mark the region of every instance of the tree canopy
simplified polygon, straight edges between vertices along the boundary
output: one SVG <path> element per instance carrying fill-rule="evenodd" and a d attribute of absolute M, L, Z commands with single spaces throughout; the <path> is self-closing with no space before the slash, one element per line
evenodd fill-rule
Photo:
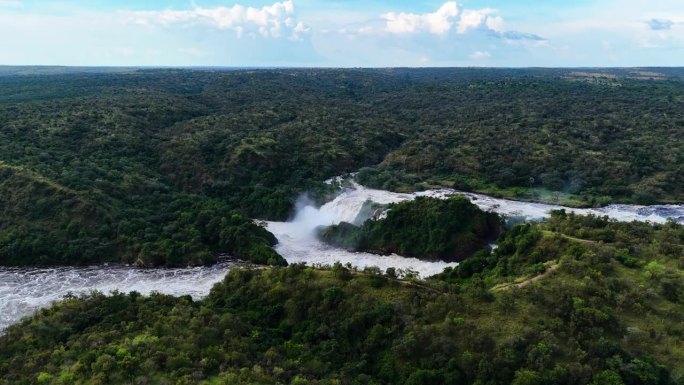
<path fill-rule="evenodd" d="M 307 190 L 317 200 L 331 192 L 320 182 L 333 176 L 361 170 L 358 177 L 366 185 L 402 191 L 441 186 L 584 206 L 620 202 L 682 202 L 684 98 L 680 69 L 653 69 L 654 79 L 648 80 L 627 70 L 602 70 L 615 75 L 613 81 L 599 81 L 571 70 L 403 69 L 180 70 L 176 69 L 101 71 L 29 68 L 0 70 L 0 264 L 94 263 L 104 261 L 141 262 L 147 265 L 177 265 L 212 262 L 220 252 L 257 260 L 281 260 L 269 249 L 273 239 L 251 223 L 250 218 L 285 220 L 290 214 L 297 195 Z"/>
<path fill-rule="evenodd" d="M 465 197 L 456 196 L 446 199 L 419 197 L 412 201 L 403 202 L 389 206 L 384 218 L 368 220 L 358 227 L 345 222 L 318 230 L 319 237 L 328 243 L 356 251 L 364 251 L 385 254 L 396 253 L 402 256 L 431 260 L 461 261 L 484 248 L 498 237 L 502 226 L 502 221 L 497 214 L 482 211 Z"/>
<path fill-rule="evenodd" d="M 676 385 L 684 379 L 684 352 L 681 343 L 684 314 L 684 277 L 681 257 L 684 246 L 684 227 L 675 224 L 657 225 L 612 222 L 605 219 L 557 213 L 546 223 L 519 225 L 508 231 L 497 249 L 484 251 L 439 276 L 424 281 L 398 280 L 373 268 L 357 272 L 339 264 L 323 270 L 296 264 L 286 268 L 233 270 L 202 300 L 161 295 L 142 296 L 136 293 L 104 295 L 96 293 L 80 298 L 72 297 L 11 327 L 0 338 L 0 385 L 47 384 L 332 384 L 615 384 Z"/>

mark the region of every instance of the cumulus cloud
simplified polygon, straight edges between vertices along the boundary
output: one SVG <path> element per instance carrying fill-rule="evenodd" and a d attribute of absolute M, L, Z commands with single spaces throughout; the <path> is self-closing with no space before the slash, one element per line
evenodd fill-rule
<path fill-rule="evenodd" d="M 457 34 L 464 34 L 476 30 L 485 31 L 494 36 L 507 40 L 529 40 L 540 41 L 544 39 L 536 35 L 513 31 L 506 31 L 504 27 L 504 19 L 497 14 L 497 10 L 492 8 L 474 9 L 465 9 L 455 1 L 445 2 L 436 12 L 419 14 L 415 13 L 393 12 L 382 14 L 381 18 L 384 22 L 384 31 L 394 34 L 411 34 L 426 33 L 443 36 L 453 32 Z"/>
<path fill-rule="evenodd" d="M 504 26 L 503 18 L 500 16 L 490 16 L 488 15 L 485 22 L 486 26 L 490 29 L 496 31 L 502 31 Z"/>
<path fill-rule="evenodd" d="M 649 26 L 651 30 L 659 31 L 660 30 L 670 30 L 675 23 L 673 21 L 665 19 L 652 19 L 646 22 L 648 26 Z"/>
<path fill-rule="evenodd" d="M 420 14 L 412 13 L 400 13 L 390 12 L 380 15 L 385 22 L 385 31 L 393 33 L 400 34 L 426 32 L 437 35 L 444 35 L 455 29 L 457 33 L 461 34 L 465 33 L 469 30 L 483 27 L 490 30 L 498 32 L 503 31 L 503 18 L 497 15 L 495 9 L 487 8 L 477 10 L 471 9 L 463 9 L 456 1 L 450 1 L 443 4 L 436 12 Z"/>
<path fill-rule="evenodd" d="M 490 8 L 484 8 L 486 9 L 474 10 L 464 10 L 458 23 L 457 30 L 458 34 L 463 34 L 469 30 L 484 27 L 494 30 L 499 31 L 503 28 L 503 18 L 491 15 L 496 11 Z"/>
<path fill-rule="evenodd" d="M 396 33 L 409 33 L 423 31 L 428 31 L 433 34 L 438 35 L 442 35 L 450 31 L 455 21 L 456 16 L 458 16 L 458 4 L 454 1 L 449 1 L 441 6 L 436 12 L 420 14 L 400 12 L 401 13 L 389 12 L 380 16 L 386 21 L 385 29 L 389 32 Z"/>
<path fill-rule="evenodd" d="M 171 10 L 130 12 L 127 19 L 133 23 L 143 25 L 159 25 L 163 26 L 204 24 L 223 30 L 233 30 L 239 38 L 245 34 L 252 36 L 260 35 L 266 38 L 278 38 L 285 37 L 296 40 L 300 39 L 302 35 L 308 33 L 310 29 L 303 22 L 295 20 L 293 0 L 287 0 L 258 8 L 254 7 L 248 7 L 238 4 L 231 7 L 222 6 L 211 8 L 205 8 L 197 6 L 189 10 Z"/>
<path fill-rule="evenodd" d="M 442 35 L 448 33 L 452 28 L 459 13 L 459 7 L 456 2 L 450 1 L 442 5 L 436 12 L 423 14 L 407 13 L 402 12 L 400 13 L 391 12 L 381 15 L 382 19 L 386 20 L 385 30 L 392 33 L 410 33 L 427 31 L 436 35 Z"/>

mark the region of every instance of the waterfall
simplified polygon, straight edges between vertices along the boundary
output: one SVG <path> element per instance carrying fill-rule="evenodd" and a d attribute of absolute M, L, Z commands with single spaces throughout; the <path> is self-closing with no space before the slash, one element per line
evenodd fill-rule
<path fill-rule="evenodd" d="M 388 204 L 414 199 L 419 196 L 445 198 L 455 194 L 462 194 L 484 210 L 493 211 L 503 215 L 520 217 L 526 220 L 538 220 L 549 216 L 549 211 L 560 209 L 584 215 L 589 214 L 604 215 L 619 221 L 649 221 L 655 223 L 663 223 L 670 219 L 684 224 L 684 205 L 664 205 L 644 206 L 616 204 L 594 209 L 576 209 L 555 205 L 516 201 L 490 197 L 482 194 L 466 193 L 448 189 L 432 190 L 409 194 L 396 193 L 372 189 L 354 183 L 346 188 L 333 200 L 318 208 L 304 196 L 297 203 L 296 216 L 290 222 L 267 222 L 267 227 L 278 239 L 277 251 L 290 263 L 306 262 L 310 265 L 331 265 L 337 261 L 361 268 L 375 266 L 384 271 L 389 267 L 417 272 L 423 278 L 439 273 L 447 266 L 455 266 L 455 263 L 431 262 L 394 255 L 384 256 L 366 253 L 357 253 L 335 248 L 319 241 L 314 233 L 316 228 L 346 221 L 359 223 L 366 218 L 359 216 L 367 203 Z M 232 265 L 224 263 L 212 266 L 183 269 L 140 269 L 124 266 L 63 267 L 57 268 L 0 268 L 0 330 L 39 308 L 48 306 L 68 293 L 78 294 L 98 290 L 106 293 L 113 290 L 132 291 L 148 294 L 154 291 L 174 295 L 190 295 L 198 299 L 207 294 L 213 285 L 221 280 Z"/>
<path fill-rule="evenodd" d="M 525 220 L 540 220 L 548 217 L 551 211 L 562 209 L 582 215 L 592 214 L 611 218 L 620 221 L 649 221 L 655 223 L 665 223 L 668 219 L 684 224 L 684 205 L 666 205 L 644 206 L 615 204 L 601 208 L 589 209 L 579 209 L 549 204 L 517 201 L 491 197 L 480 194 L 460 192 L 452 189 L 431 190 L 408 194 L 371 189 L 352 182 L 351 187 L 344 188 L 335 199 L 318 208 L 305 199 L 300 199 L 294 219 L 289 222 L 267 222 L 267 227 L 279 240 L 276 250 L 290 263 L 304 262 L 315 265 L 331 265 L 337 261 L 360 268 L 375 266 L 383 270 L 389 267 L 414 270 L 423 278 L 439 273 L 447 266 L 455 266 L 455 263 L 421 261 L 414 258 L 405 258 L 397 255 L 383 256 L 366 253 L 351 252 L 333 247 L 323 243 L 316 238 L 315 229 L 320 226 L 327 226 L 345 221 L 351 223 L 360 222 L 358 217 L 366 203 L 370 201 L 378 204 L 390 204 L 414 199 L 419 196 L 433 197 L 443 199 L 456 194 L 462 194 L 483 210 L 495 212 L 508 217 L 519 217 Z"/>

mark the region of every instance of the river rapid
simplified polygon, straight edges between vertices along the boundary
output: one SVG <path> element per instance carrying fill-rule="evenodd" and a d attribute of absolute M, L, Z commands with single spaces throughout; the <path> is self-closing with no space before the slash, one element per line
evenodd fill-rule
<path fill-rule="evenodd" d="M 661 205 L 653 206 L 613 205 L 596 209 L 574 209 L 554 205 L 515 201 L 446 189 L 404 194 L 366 188 L 357 184 L 345 189 L 333 200 L 319 208 L 300 199 L 295 217 L 290 222 L 266 222 L 266 226 L 278 239 L 277 251 L 290 263 L 305 262 L 310 265 L 330 265 L 337 261 L 360 268 L 375 266 L 383 270 L 393 267 L 405 272 L 413 271 L 423 278 L 439 273 L 446 267 L 457 265 L 438 261 L 433 262 L 401 257 L 397 255 L 382 256 L 368 253 L 356 253 L 332 247 L 317 240 L 315 236 L 315 229 L 319 226 L 335 224 L 342 221 L 357 222 L 368 200 L 382 205 L 414 199 L 419 196 L 429 196 L 443 198 L 456 194 L 463 194 L 484 210 L 489 210 L 511 217 L 519 217 L 525 220 L 538 220 L 547 217 L 551 210 L 562 209 L 580 214 L 605 215 L 619 221 L 649 221 L 655 223 L 664 223 L 669 219 L 684 224 L 684 205 Z M 78 295 L 95 290 L 106 293 L 116 290 L 123 292 L 137 291 L 143 294 L 154 292 L 175 295 L 190 295 L 198 299 L 206 295 L 214 284 L 220 281 L 234 264 L 225 262 L 213 266 L 181 269 L 141 269 L 118 265 L 82 267 L 36 268 L 0 268 L 0 330 L 41 308 L 46 307 L 69 293 Z"/>
<path fill-rule="evenodd" d="M 417 272 L 423 278 L 439 273 L 446 267 L 456 265 L 456 263 L 422 261 L 414 258 L 406 258 L 396 255 L 384 256 L 366 253 L 354 253 L 327 245 L 317 239 L 315 235 L 315 229 L 320 226 L 326 226 L 343 222 L 359 222 L 358 216 L 363 213 L 364 204 L 368 201 L 380 204 L 390 204 L 414 199 L 420 196 L 434 197 L 443 199 L 456 194 L 464 195 L 483 210 L 496 212 L 507 217 L 515 217 L 527 221 L 540 220 L 549 216 L 551 211 L 561 209 L 583 215 L 591 214 L 608 217 L 620 221 L 649 221 L 655 223 L 664 223 L 670 219 L 684 224 L 684 205 L 670 205 L 642 206 L 617 204 L 595 209 L 576 209 L 556 205 L 508 200 L 472 193 L 466 193 L 448 189 L 431 190 L 408 194 L 372 189 L 354 183 L 345 189 L 335 199 L 318 208 L 300 200 L 294 220 L 287 222 L 267 222 L 267 227 L 279 240 L 276 250 L 289 262 L 305 262 L 309 264 L 328 265 L 337 261 L 360 268 L 375 266 L 383 270 L 390 267 Z"/>
<path fill-rule="evenodd" d="M 189 295 L 197 299 L 207 295 L 214 284 L 222 280 L 228 270 L 236 264 L 225 262 L 211 266 L 177 269 L 141 269 L 120 265 L 103 265 L 84 267 L 30 268 L 0 268 L 0 331 L 40 308 L 46 307 L 70 293 L 76 295 L 97 291 L 108 293 L 114 291 L 127 292 L 136 291 L 142 294 L 156 292 L 173 295 Z"/>

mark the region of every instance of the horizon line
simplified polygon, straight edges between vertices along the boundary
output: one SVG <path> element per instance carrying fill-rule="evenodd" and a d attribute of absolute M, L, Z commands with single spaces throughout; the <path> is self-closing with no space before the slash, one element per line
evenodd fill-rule
<path fill-rule="evenodd" d="M 650 68 L 684 68 L 684 65 L 678 66 L 656 65 L 616 66 L 300 66 L 274 65 L 272 66 L 264 65 L 224 66 L 212 65 L 182 65 L 178 66 L 174 65 L 73 65 L 51 64 L 0 64 L 0 68 L 29 68 L 27 67 L 50 68 L 93 69 L 150 69 L 627 69 Z"/>

